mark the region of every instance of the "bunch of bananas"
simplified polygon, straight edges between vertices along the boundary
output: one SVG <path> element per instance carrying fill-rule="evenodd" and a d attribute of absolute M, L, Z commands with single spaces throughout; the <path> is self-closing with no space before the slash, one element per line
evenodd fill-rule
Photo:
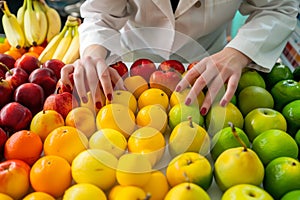
<path fill-rule="evenodd" d="M 17 16 L 11 13 L 7 5 L 6 1 L 1 1 L 1 8 L 4 14 L 2 18 L 2 22 L 4 31 L 7 39 L 11 46 L 18 48 L 28 47 L 33 46 L 40 45 L 44 42 L 50 42 L 53 38 L 56 35 L 60 32 L 61 28 L 61 19 L 59 13 L 55 9 L 48 6 L 44 0 L 24 0 L 23 5 L 18 9 Z"/>
<path fill-rule="evenodd" d="M 81 22 L 79 18 L 68 16 L 68 17 L 65 24 L 60 33 L 54 36 L 53 38 L 47 45 L 39 57 L 40 62 L 43 63 L 51 59 L 58 59 L 62 61 L 66 64 L 72 63 L 77 59 L 79 58 L 79 35 L 78 28 Z"/>

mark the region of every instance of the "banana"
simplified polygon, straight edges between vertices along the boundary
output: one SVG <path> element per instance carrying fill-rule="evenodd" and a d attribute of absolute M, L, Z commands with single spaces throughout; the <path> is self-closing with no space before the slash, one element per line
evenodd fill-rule
<path fill-rule="evenodd" d="M 11 46 L 18 48 L 22 48 L 24 46 L 25 42 L 25 37 L 22 28 L 18 22 L 17 17 L 12 13 L 10 11 L 7 5 L 7 3 L 6 1 L 2 1 L 2 5 L 1 8 L 4 14 L 2 18 L 2 23 L 4 31 L 5 34 L 7 39 Z"/>
<path fill-rule="evenodd" d="M 24 15 L 24 31 L 26 39 L 28 40 L 29 44 L 34 46 L 38 45 L 38 42 L 41 35 L 40 21 L 37 17 L 37 15 L 35 11 L 33 9 L 33 0 L 27 0 L 27 6 Z"/>
<path fill-rule="evenodd" d="M 74 29 L 73 37 L 70 45 L 67 51 L 63 57 L 62 61 L 66 64 L 72 63 L 76 61 L 75 60 L 79 58 L 79 37 L 78 26 L 74 26 L 73 31 Z"/>
<path fill-rule="evenodd" d="M 72 41 L 73 35 L 72 37 L 73 31 L 73 26 L 66 26 L 68 27 L 67 31 L 65 35 L 61 40 L 58 45 L 52 57 L 52 59 L 57 59 L 62 60 L 63 58 L 63 57 L 67 51 Z"/>
<path fill-rule="evenodd" d="M 33 2 L 34 12 L 36 13 L 36 17 L 38 21 L 39 25 L 38 24 L 40 33 L 38 40 L 37 41 L 37 45 L 38 45 L 42 44 L 45 40 L 47 35 L 48 27 L 48 22 L 46 14 L 43 10 L 41 6 L 42 6 L 41 2 L 37 0 L 34 0 Z"/>
<path fill-rule="evenodd" d="M 44 8 L 48 23 L 48 29 L 46 38 L 47 42 L 50 42 L 51 39 L 60 32 L 62 23 L 61 24 L 61 19 L 59 13 L 55 9 L 48 6 L 46 2 L 42 2 L 43 8 Z"/>
<path fill-rule="evenodd" d="M 23 27 L 24 23 L 24 15 L 27 5 L 27 0 L 24 0 L 23 3 L 23 5 L 18 9 L 17 14 L 17 20 L 21 27 Z"/>
<path fill-rule="evenodd" d="M 47 45 L 38 58 L 41 63 L 43 63 L 47 61 L 48 60 L 52 59 L 53 55 L 61 41 L 65 35 L 67 30 L 67 26 L 64 26 L 61 32 L 54 36 L 51 40 Z"/>

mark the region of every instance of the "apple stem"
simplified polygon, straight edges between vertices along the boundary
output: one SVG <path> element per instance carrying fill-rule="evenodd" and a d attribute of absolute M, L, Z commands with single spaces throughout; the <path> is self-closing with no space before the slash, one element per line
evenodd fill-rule
<path fill-rule="evenodd" d="M 244 149 L 244 151 L 247 151 L 247 146 L 246 145 L 241 139 L 238 135 L 235 127 L 233 123 L 232 122 L 228 122 L 228 123 L 231 128 L 233 134 L 239 143 L 241 144 Z"/>
<path fill-rule="evenodd" d="M 0 65 L 4 67 L 10 74 L 11 76 L 13 74 L 9 68 L 8 69 L 7 65 L 3 64 L 5 63 L 0 62 Z"/>
<path fill-rule="evenodd" d="M 189 124 L 191 128 L 195 128 L 194 127 L 192 119 L 192 116 L 188 116 L 188 118 Z"/>
<path fill-rule="evenodd" d="M 150 200 L 151 198 L 151 194 L 149 193 L 147 193 L 145 199 L 143 200 Z"/>

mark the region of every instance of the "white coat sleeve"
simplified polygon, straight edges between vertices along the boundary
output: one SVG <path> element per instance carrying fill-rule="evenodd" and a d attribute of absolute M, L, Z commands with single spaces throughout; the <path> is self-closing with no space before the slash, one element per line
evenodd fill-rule
<path fill-rule="evenodd" d="M 295 28 L 297 23 L 297 17 L 299 6 L 299 0 L 247 0 L 242 3 L 239 10 L 242 14 L 249 16 L 246 22 L 239 30 L 236 36 L 226 46 L 234 48 L 242 52 L 250 58 L 255 64 L 251 66 L 261 71 L 269 72 L 272 68 L 282 52 L 290 35 Z"/>
<path fill-rule="evenodd" d="M 108 48 L 104 45 L 107 43 L 111 43 L 110 40 L 115 42 L 117 40 L 113 38 L 119 36 L 119 29 L 121 29 L 128 19 L 127 10 L 127 0 L 94 0 L 86 0 L 82 5 L 80 9 L 81 16 L 84 20 L 82 24 L 79 26 L 80 40 L 80 54 L 82 55 L 83 51 L 89 46 L 94 44 L 98 44 Z"/>

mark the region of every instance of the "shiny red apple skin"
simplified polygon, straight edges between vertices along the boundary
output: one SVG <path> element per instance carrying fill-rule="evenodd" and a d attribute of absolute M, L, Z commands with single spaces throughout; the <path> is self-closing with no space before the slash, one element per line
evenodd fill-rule
<path fill-rule="evenodd" d="M 61 92 L 63 93 L 56 94 L 52 94 L 46 98 L 43 108 L 45 110 L 55 110 L 61 114 L 65 119 L 67 115 L 73 108 L 80 106 L 79 105 L 79 103 L 75 96 L 68 92 Z"/>
<path fill-rule="evenodd" d="M 30 170 L 30 166 L 23 161 L 15 159 L 11 160 L 7 160 L 0 163 L 0 193 L 3 193 L 8 195 L 14 199 L 20 199 L 25 196 L 28 192 L 30 187 L 30 182 L 29 178 Z"/>
<path fill-rule="evenodd" d="M 1 96 L 0 101 L 0 109 L 8 103 L 12 101 L 11 100 L 13 95 L 13 88 L 8 81 L 2 78 L 0 78 L 0 98 Z"/>
<path fill-rule="evenodd" d="M 24 129 L 28 129 L 33 116 L 31 112 L 28 108 L 17 102 L 10 102 L 3 107 L 0 112 L 0 117 L 1 125 L 4 131 L 5 131 L 10 135 L 17 131 Z"/>
<path fill-rule="evenodd" d="M 39 85 L 34 83 L 24 83 L 15 89 L 13 98 L 15 102 L 18 102 L 23 105 L 27 107 L 31 111 L 32 115 L 34 115 L 43 109 L 44 100 L 45 100 L 44 92 L 43 88 Z"/>
<path fill-rule="evenodd" d="M 35 83 L 39 85 L 43 88 L 45 97 L 47 97 L 55 92 L 56 86 L 58 80 L 55 74 L 52 69 L 48 68 L 37 68 L 39 69 L 35 69 L 29 76 L 28 81 L 32 83 Z"/>
<path fill-rule="evenodd" d="M 132 63 L 129 70 L 130 76 L 134 76 L 138 75 L 143 77 L 147 82 L 149 82 L 151 74 L 157 70 L 155 63 L 152 60 L 144 58 L 141 58 Z"/>
<path fill-rule="evenodd" d="M 169 69 L 173 69 L 175 70 L 181 74 L 183 74 L 185 72 L 185 68 L 183 64 L 180 61 L 176 60 L 166 60 L 162 62 L 161 62 L 158 67 L 158 70 L 167 71 L 171 70 Z"/>
<path fill-rule="evenodd" d="M 12 69 L 13 68 L 16 61 L 13 57 L 7 54 L 1 53 L 0 54 L 0 71 L 3 71 L 4 73 L 5 74 L 8 69 Z"/>
<path fill-rule="evenodd" d="M 20 85 L 24 83 L 28 82 L 29 75 L 28 75 L 26 71 L 21 68 L 13 68 L 8 71 L 7 71 L 5 75 L 5 79 L 9 82 L 14 89 L 18 87 Z"/>
<path fill-rule="evenodd" d="M 30 75 L 33 70 L 34 72 L 34 70 L 39 68 L 41 63 L 40 62 L 36 57 L 29 55 L 25 54 L 23 55 L 19 58 L 16 61 L 14 65 L 14 67 L 19 67 L 23 69 Z"/>
<path fill-rule="evenodd" d="M 175 89 L 180 80 L 181 80 L 182 76 L 180 73 L 175 70 L 171 70 L 167 71 L 158 70 L 151 74 L 149 83 L 151 88 L 157 88 L 161 89 L 166 92 L 166 94 L 170 97 L 172 93 Z"/>
<path fill-rule="evenodd" d="M 127 76 L 128 78 L 128 68 L 126 64 L 122 61 L 118 61 L 115 63 L 110 65 L 110 67 L 111 67 L 117 70 L 118 73 L 124 80 Z"/>
<path fill-rule="evenodd" d="M 51 59 L 49 60 L 48 60 L 42 64 L 42 68 L 47 68 L 52 69 L 55 74 L 58 80 L 59 79 L 61 78 L 61 70 L 65 64 L 65 63 L 58 59 Z"/>
<path fill-rule="evenodd" d="M 4 146 L 8 138 L 8 136 L 6 132 L 0 127 L 0 160 L 4 159 L 3 158 L 3 154 Z M 0 125 L 1 127 L 1 123 Z"/>
<path fill-rule="evenodd" d="M 5 78 L 5 71 L 4 73 L 1 69 L 0 71 L 0 78 Z"/>

